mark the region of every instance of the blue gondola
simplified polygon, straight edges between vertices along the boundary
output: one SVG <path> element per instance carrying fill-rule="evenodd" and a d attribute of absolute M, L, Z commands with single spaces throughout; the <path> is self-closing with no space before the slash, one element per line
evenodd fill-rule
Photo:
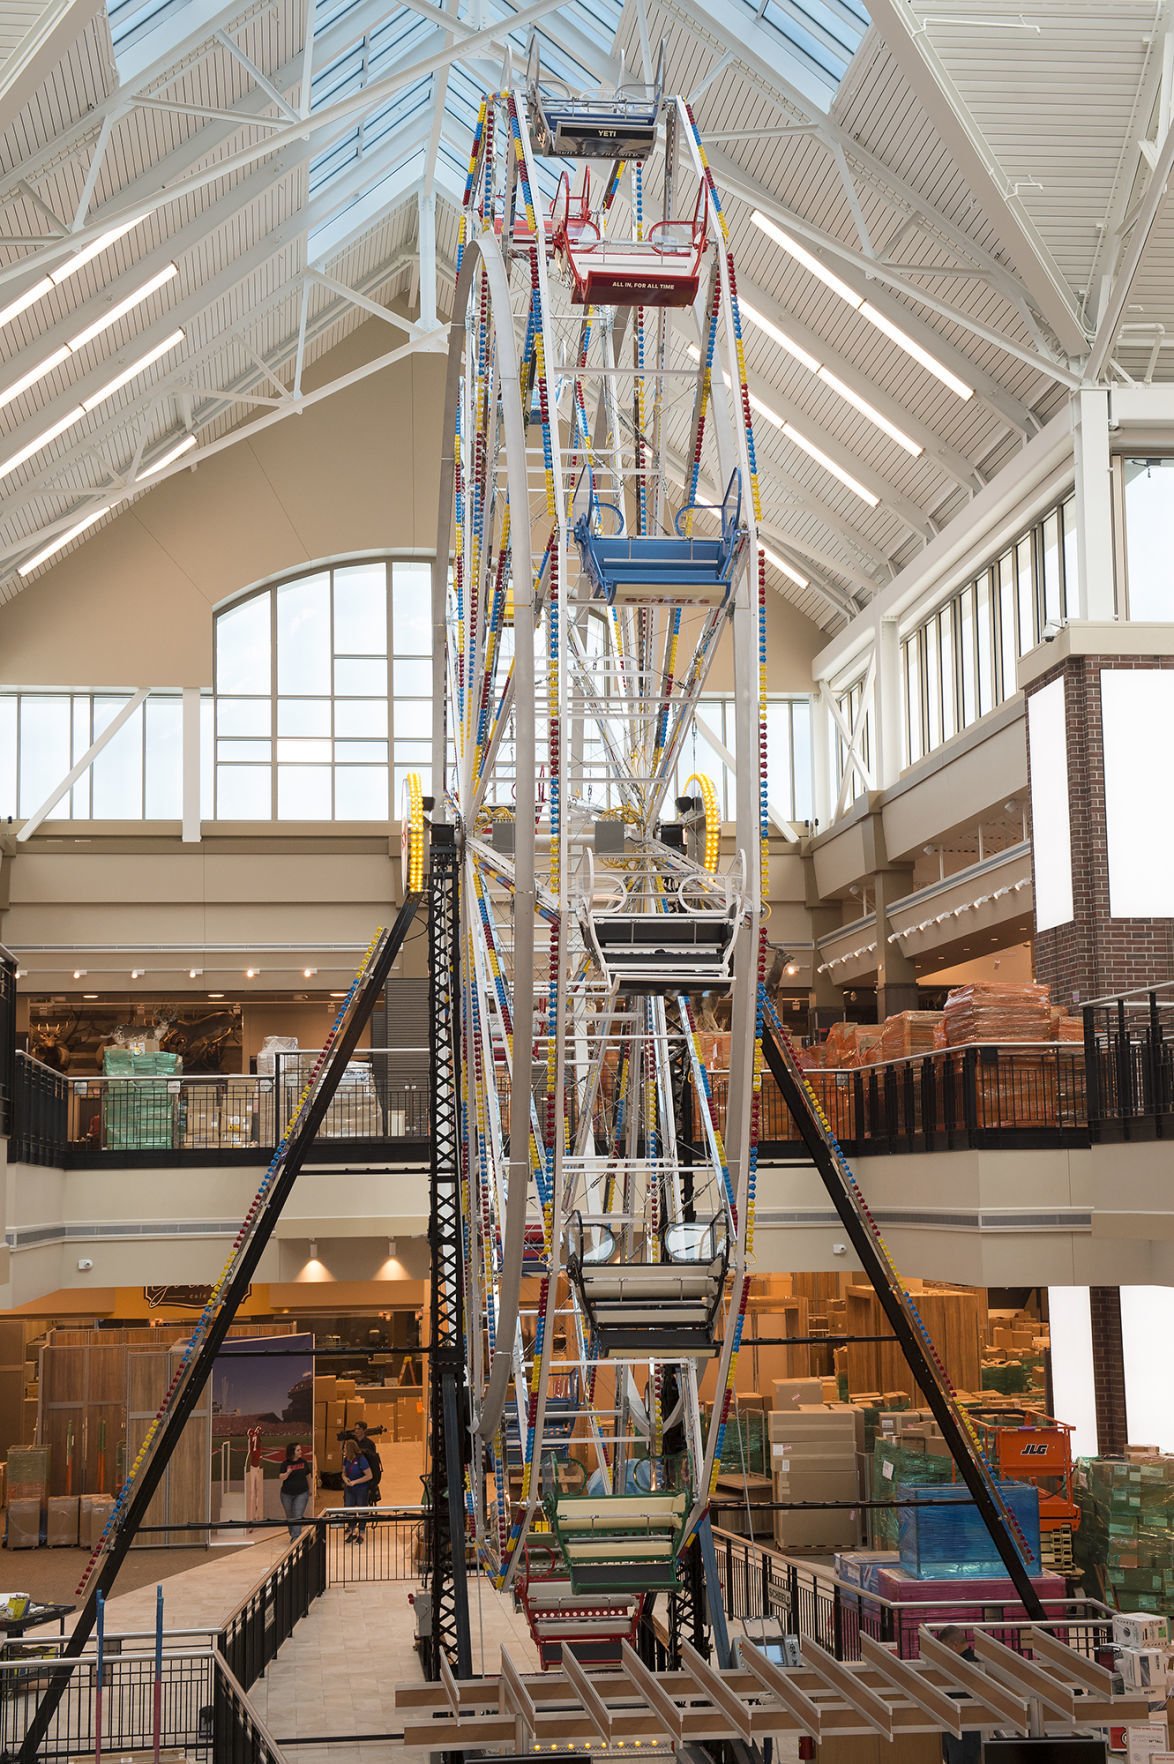
<path fill-rule="evenodd" d="M 593 596 L 612 605 L 664 603 L 721 606 L 729 599 L 738 562 L 746 545 L 746 528 L 741 519 L 741 474 L 733 471 L 721 506 L 693 503 L 681 508 L 675 519 L 676 536 L 658 537 L 633 536 L 623 531 L 623 512 L 617 505 L 598 501 L 592 491 L 590 508 L 577 519 L 573 528 L 584 574 L 590 580 Z M 721 515 L 721 536 L 710 538 L 684 536 L 681 528 L 688 517 L 704 508 Z M 609 536 L 595 531 L 599 515 L 606 510 L 615 518 L 619 530 Z"/>
<path fill-rule="evenodd" d="M 583 95 L 541 70 L 537 34 L 531 37 L 527 68 L 528 108 L 533 146 L 540 155 L 554 157 L 644 160 L 655 146 L 664 89 L 664 49 L 662 43 L 656 77 L 652 84 L 625 81 L 622 64 L 618 84 Z"/>

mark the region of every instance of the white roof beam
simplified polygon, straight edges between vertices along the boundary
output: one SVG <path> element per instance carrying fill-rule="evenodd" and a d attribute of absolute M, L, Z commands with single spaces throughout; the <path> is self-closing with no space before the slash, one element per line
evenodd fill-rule
<path fill-rule="evenodd" d="M 68 250 L 81 247 L 123 221 L 140 219 L 240 171 L 306 136 L 306 123 L 301 118 L 275 129 L 264 141 L 251 143 L 221 160 L 135 202 L 127 202 L 121 192 L 70 239 L 67 247 L 57 243 L 40 247 L 18 265 L 0 270 L 0 284 L 58 259 Z M 314 131 L 322 148 L 348 128 L 351 123 L 421 77 L 447 67 L 468 46 L 479 47 L 492 40 L 501 28 L 498 24 L 478 30 L 468 38 L 402 65 L 357 91 L 321 106 L 313 114 Z M 521 29 L 556 9 L 562 0 L 533 0 L 513 17 L 513 29 Z"/>
<path fill-rule="evenodd" d="M 267 380 L 285 396 L 261 401 L 290 415 L 312 400 L 305 394 L 300 404 L 290 396 L 276 372 L 294 357 L 299 336 L 296 330 L 263 360 L 241 342 L 257 365 L 257 372 L 242 376 L 237 386 L 210 395 L 210 403 L 197 412 L 192 409 L 190 389 L 182 395 L 189 405 L 184 429 L 190 433 L 213 422 L 246 393 L 246 388 Z M 75 523 L 88 504 L 109 502 L 113 494 L 125 500 L 141 488 L 133 483 L 134 460 L 128 470 L 114 474 L 82 494 L 86 500 L 37 531 L 6 544 L 0 556 L 12 561 Z M 21 512 L 42 494 L 79 495 L 75 487 L 54 490 L 51 482 L 66 462 L 59 461 L 25 489 L 29 492 L 19 504 L 5 504 L 4 517 Z M 301 276 L 290 278 L 249 315 L 251 322 L 260 323 L 273 309 L 296 295 L 302 283 Z M 341 307 L 352 300 L 333 304 L 309 323 L 304 337 L 307 349 L 339 321 Z M 191 375 L 229 342 L 243 341 L 233 334 L 212 339 L 195 360 L 184 363 L 182 373 L 190 387 Z M 364 296 L 393 279 L 407 266 L 402 256 L 376 270 L 363 284 Z M 124 411 L 107 421 L 94 443 L 114 443 L 131 424 L 136 412 Z M 197 462 L 208 452 L 208 445 L 202 451 L 186 455 L 172 467 L 155 475 L 140 489 L 145 490 Z M 169 395 L 181 396 L 180 386 L 154 386 L 139 402 L 140 408 L 156 405 Z M 344 382 L 335 382 L 335 389 L 341 389 Z"/>
<path fill-rule="evenodd" d="M 1007 392 L 989 373 L 926 322 L 922 315 L 894 298 L 885 282 L 958 325 L 1014 355 L 1027 355 L 1040 372 L 1056 376 L 1060 370 L 1007 342 L 966 316 L 884 270 L 883 266 L 864 257 L 804 218 L 716 149 L 707 155 L 721 190 L 763 213 L 811 247 L 817 255 L 833 261 L 836 274 L 861 298 L 869 301 L 975 389 L 975 395 L 1014 429 L 1027 436 L 1040 427 L 1030 408 Z M 1076 377 L 1063 370 L 1065 384 L 1075 383 Z"/>
<path fill-rule="evenodd" d="M 709 156 L 720 186 L 741 197 L 744 191 L 757 192 L 744 198 L 826 253 L 839 260 L 846 273 L 836 270 L 849 285 L 867 284 L 863 295 L 880 307 L 892 292 L 896 292 L 1071 390 L 1080 383 L 1078 374 L 1052 357 L 1035 350 L 935 296 L 907 278 L 916 270 L 893 271 L 882 260 L 857 251 L 786 206 L 749 176 L 729 157 L 717 149 Z M 967 357 L 931 330 L 924 328 L 926 344 L 940 356 L 948 352 L 956 358 L 963 377 L 975 382 L 976 367 Z M 897 322 L 906 322 L 909 310 L 891 302 L 888 309 Z"/>
<path fill-rule="evenodd" d="M 720 52 L 735 44 L 737 60 L 759 84 L 777 95 L 782 104 L 798 114 L 805 128 L 820 138 L 842 175 L 838 152 L 891 204 L 918 223 L 923 233 L 968 258 L 1010 294 L 1014 289 L 1022 293 L 1009 267 L 971 239 L 951 218 L 934 206 L 920 191 L 888 166 L 836 120 L 814 105 L 778 71 L 778 51 L 765 34 L 768 29 L 743 6 L 720 0 L 660 0 L 666 11 L 678 17 L 699 38 Z"/>
<path fill-rule="evenodd" d="M 1082 358 L 1089 344 L 1072 295 L 1041 236 L 1017 199 L 935 47 L 931 35 L 909 0 L 869 0 L 870 15 L 904 76 L 969 185 L 1035 307 L 1070 359 Z"/>
<path fill-rule="evenodd" d="M 1098 323 L 1086 365 L 1086 377 L 1092 382 L 1102 376 L 1120 325 L 1127 311 L 1131 292 L 1142 263 L 1151 234 L 1168 196 L 1169 181 L 1174 171 L 1174 126 L 1167 129 L 1142 200 L 1128 233 L 1128 245 L 1113 278 L 1108 298 Z"/>
<path fill-rule="evenodd" d="M 172 466 L 153 476 L 144 488 L 152 488 L 179 472 L 190 469 L 205 459 L 245 440 L 302 410 L 306 409 L 421 350 L 434 351 L 437 347 L 435 335 L 417 335 L 390 351 L 303 395 L 298 401 L 290 400 L 280 408 L 271 411 L 184 456 Z"/>

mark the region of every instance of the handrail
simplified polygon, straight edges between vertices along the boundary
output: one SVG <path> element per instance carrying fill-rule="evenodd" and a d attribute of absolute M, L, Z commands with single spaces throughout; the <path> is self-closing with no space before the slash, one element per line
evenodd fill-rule
<path fill-rule="evenodd" d="M 1148 998 L 1150 994 L 1174 989 L 1174 979 L 1113 993 L 1097 998 L 1081 1001 L 1079 1008 L 1083 1010 L 1120 1003 L 1125 1003 L 1132 999 Z"/>
<path fill-rule="evenodd" d="M 33 1055 L 24 1050 L 17 1049 L 16 1058 L 45 1073 L 52 1078 L 66 1083 L 70 1082 L 68 1074 L 60 1071 L 39 1060 Z"/>
<path fill-rule="evenodd" d="M 260 1739 L 276 1764 L 286 1764 L 286 1755 L 280 1748 L 223 1655 L 214 1651 L 213 1658 L 213 1670 L 221 1675 L 233 1697 L 242 1707 Z"/>
<path fill-rule="evenodd" d="M 243 1615 L 257 1594 L 267 1585 L 281 1565 L 285 1563 L 295 1551 L 303 1548 L 302 1537 L 313 1534 L 307 1530 L 297 1538 L 288 1539 L 283 1550 L 270 1560 L 264 1572 L 238 1604 L 222 1621 L 214 1633 L 221 1634 Z M 303 1524 L 310 1526 L 311 1521 L 303 1520 Z"/>

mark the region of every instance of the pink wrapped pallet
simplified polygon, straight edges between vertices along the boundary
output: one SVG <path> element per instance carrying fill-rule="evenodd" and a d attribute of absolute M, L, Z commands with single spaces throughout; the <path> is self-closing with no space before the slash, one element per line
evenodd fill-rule
<path fill-rule="evenodd" d="M 876 1574 L 875 1585 L 878 1596 L 896 1606 L 896 1625 L 900 1643 L 898 1651 L 904 1658 L 916 1657 L 919 1651 L 918 1632 L 923 1624 L 956 1624 L 963 1627 L 972 1622 L 990 1622 L 1003 1615 L 1012 1623 L 1027 1620 L 1010 1578 L 993 1577 L 917 1580 L 900 1568 L 883 1566 Z M 1033 1583 L 1050 1621 L 1063 1619 L 1066 1584 L 1062 1575 L 1033 1576 Z"/>

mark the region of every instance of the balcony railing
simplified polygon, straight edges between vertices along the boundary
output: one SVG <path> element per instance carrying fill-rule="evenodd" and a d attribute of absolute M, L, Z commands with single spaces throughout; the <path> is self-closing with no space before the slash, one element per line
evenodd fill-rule
<path fill-rule="evenodd" d="M 853 1069 L 815 1069 L 807 1075 L 834 1133 L 850 1157 L 987 1149 L 1088 1145 L 1092 1140 L 1174 1136 L 1174 983 L 1085 1007 L 1085 1044 L 1066 1042 L 965 1045 Z M 265 1162 L 303 1087 L 315 1055 L 304 1050 L 276 1056 L 272 1075 L 200 1075 L 176 1077 L 66 1077 L 21 1053 L 14 1060 L 11 1157 L 16 1161 L 72 1167 Z M 372 1049 L 355 1054 L 314 1144 L 314 1159 L 325 1163 L 362 1157 L 412 1160 L 426 1157 L 431 1119 L 423 1050 Z M 800 1136 L 779 1092 L 766 1076 L 761 1097 L 761 1150 L 766 1158 L 802 1155 Z M 728 1077 L 718 1069 L 709 1074 L 717 1124 L 724 1127 Z M 610 1143 L 609 1104 L 601 1100 L 595 1125 L 597 1145 Z"/>
<path fill-rule="evenodd" d="M 15 1082 L 16 996 L 16 960 L 4 946 L 0 944 L 0 1135 L 11 1131 L 11 1112 Z"/>
<path fill-rule="evenodd" d="M 68 1122 L 64 1161 L 69 1167 L 267 1161 L 306 1083 L 316 1054 L 304 1052 L 277 1055 L 273 1075 L 216 1075 L 87 1077 L 66 1079 Z M 359 1051 L 350 1062 L 315 1140 L 312 1156 L 319 1161 L 342 1160 L 356 1155 L 385 1155 L 392 1145 L 397 1156 L 423 1155 L 430 1128 L 426 1079 L 403 1081 L 398 1072 L 404 1050 Z"/>
<path fill-rule="evenodd" d="M 1094 1140 L 1162 1138 L 1174 1135 L 1174 981 L 1159 985 L 1089 1002 L 1084 1008 L 1084 1049 L 1088 1074 L 1088 1111 Z"/>

